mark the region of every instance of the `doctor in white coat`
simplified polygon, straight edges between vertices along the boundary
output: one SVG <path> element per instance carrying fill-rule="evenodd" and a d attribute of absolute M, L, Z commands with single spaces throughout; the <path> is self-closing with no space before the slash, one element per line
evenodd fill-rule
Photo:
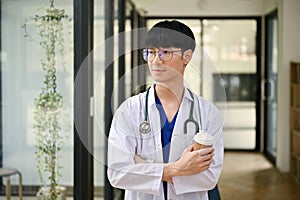
<path fill-rule="evenodd" d="M 192 31 L 185 24 L 175 21 L 163 21 L 158 23 L 147 33 L 145 41 L 146 48 L 143 52 L 145 61 L 147 60 L 154 83 L 147 91 L 129 98 L 116 110 L 111 126 L 108 142 L 108 169 L 107 173 L 110 183 L 115 187 L 125 189 L 125 200 L 208 200 L 208 191 L 216 186 L 222 170 L 224 152 L 221 117 L 215 106 L 208 101 L 193 93 L 184 86 L 184 69 L 191 59 L 195 48 L 195 40 Z M 196 132 L 207 132 L 213 136 L 215 141 L 213 147 L 199 150 L 193 150 L 193 138 Z"/>

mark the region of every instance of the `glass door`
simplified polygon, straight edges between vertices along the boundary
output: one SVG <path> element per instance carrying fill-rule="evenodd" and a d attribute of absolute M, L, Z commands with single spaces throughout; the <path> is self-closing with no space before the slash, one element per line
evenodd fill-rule
<path fill-rule="evenodd" d="M 266 16 L 266 51 L 265 76 L 262 82 L 262 86 L 264 90 L 263 98 L 265 111 L 264 122 L 265 127 L 264 128 L 265 136 L 265 140 L 264 151 L 267 157 L 275 164 L 276 155 L 277 149 L 276 137 L 277 127 L 277 91 L 278 59 L 278 35 L 277 37 L 278 27 L 277 13 L 276 11 Z"/>
<path fill-rule="evenodd" d="M 222 113 L 226 113 L 224 119 L 224 143 L 225 149 L 236 150 L 254 150 L 258 149 L 259 143 L 258 141 L 259 137 L 259 121 L 257 113 L 259 104 L 257 99 L 258 95 L 257 84 L 258 80 L 257 65 L 258 61 L 257 50 L 258 21 L 255 19 L 217 19 L 219 20 L 203 19 L 203 47 L 205 51 L 216 66 L 216 70 L 213 71 L 211 67 L 206 66 L 206 61 L 204 61 L 203 70 L 204 76 L 208 84 L 213 84 L 213 91 L 207 91 L 203 87 L 203 96 L 211 94 L 214 102 Z M 224 99 L 220 92 L 225 89 L 226 98 Z"/>

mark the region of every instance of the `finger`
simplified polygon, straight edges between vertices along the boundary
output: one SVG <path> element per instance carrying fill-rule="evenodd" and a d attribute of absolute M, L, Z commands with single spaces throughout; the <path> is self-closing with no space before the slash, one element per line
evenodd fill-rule
<path fill-rule="evenodd" d="M 194 148 L 192 144 L 191 146 L 189 146 L 186 150 L 186 151 L 191 152 L 195 149 Z"/>
<path fill-rule="evenodd" d="M 213 155 L 214 157 L 214 152 L 212 152 L 212 153 L 204 155 L 201 156 L 203 161 L 212 161 Z"/>
<path fill-rule="evenodd" d="M 204 170 L 208 169 L 210 166 L 212 162 L 212 160 L 208 160 L 201 163 L 201 168 Z"/>
<path fill-rule="evenodd" d="M 198 173 L 199 173 L 209 168 L 211 163 L 211 161 L 207 160 L 209 161 L 203 161 L 196 166 L 198 167 L 193 168 L 195 169 L 188 171 L 191 172 L 191 174 Z"/>
<path fill-rule="evenodd" d="M 213 148 L 206 148 L 198 150 L 200 155 L 206 155 L 211 153 L 215 151 L 214 150 Z"/>
<path fill-rule="evenodd" d="M 214 153 L 215 152 L 207 151 L 202 151 L 198 153 L 198 157 L 202 158 L 203 161 L 203 158 L 209 158 L 213 157 Z"/>

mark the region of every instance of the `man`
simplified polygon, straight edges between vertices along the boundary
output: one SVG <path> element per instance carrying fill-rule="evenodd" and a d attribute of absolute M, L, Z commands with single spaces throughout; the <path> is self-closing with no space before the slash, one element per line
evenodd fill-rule
<path fill-rule="evenodd" d="M 108 143 L 108 178 L 114 187 L 125 189 L 125 199 L 138 200 L 191 199 L 208 199 L 208 191 L 215 187 L 221 173 L 223 161 L 223 147 L 222 122 L 219 112 L 211 103 L 196 95 L 184 86 L 184 71 L 191 59 L 195 48 L 195 38 L 190 28 L 181 22 L 175 21 L 162 21 L 153 26 L 147 34 L 145 40 L 146 49 L 142 52 L 148 64 L 154 83 L 147 91 L 132 97 L 125 101 L 116 111 L 112 123 Z M 193 150 L 193 136 L 200 131 L 206 131 L 214 137 L 215 142 L 212 148 Z"/>

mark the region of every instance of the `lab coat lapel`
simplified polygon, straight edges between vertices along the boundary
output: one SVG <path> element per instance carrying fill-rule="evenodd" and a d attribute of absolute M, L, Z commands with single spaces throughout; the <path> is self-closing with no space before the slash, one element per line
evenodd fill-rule
<path fill-rule="evenodd" d="M 189 130 L 187 134 L 184 134 L 184 124 L 185 120 L 189 118 L 189 113 L 192 100 L 188 93 L 187 89 L 185 89 L 185 91 L 183 99 L 178 112 L 176 122 L 173 131 L 171 142 L 170 151 L 169 162 L 173 162 L 179 159 L 182 154 L 183 151 L 192 143 L 194 135 L 194 133 L 189 132 Z"/>
<path fill-rule="evenodd" d="M 160 115 L 158 110 L 156 107 L 154 91 L 154 87 L 152 86 L 149 92 L 149 100 L 148 104 L 149 114 L 149 119 L 151 126 L 151 133 L 153 136 L 153 137 L 155 144 L 155 149 L 157 156 L 157 162 L 162 163 L 163 163 L 163 156 L 161 138 L 161 126 Z"/>

